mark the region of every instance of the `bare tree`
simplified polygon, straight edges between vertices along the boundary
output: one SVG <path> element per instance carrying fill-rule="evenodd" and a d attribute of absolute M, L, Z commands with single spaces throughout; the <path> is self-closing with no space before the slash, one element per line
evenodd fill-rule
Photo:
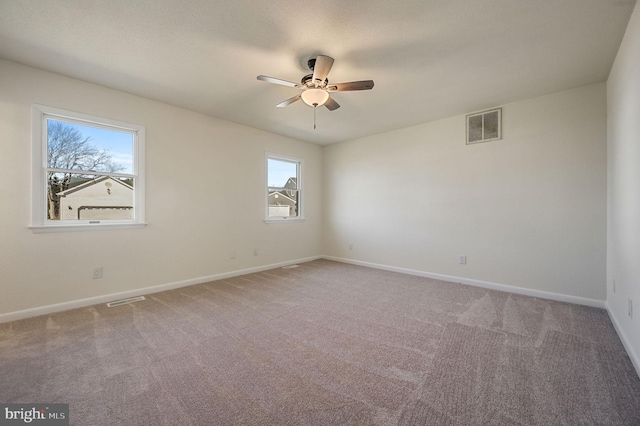
<path fill-rule="evenodd" d="M 125 168 L 114 162 L 108 150 L 101 150 L 92 144 L 92 139 L 83 135 L 77 128 L 66 123 L 51 120 L 48 124 L 48 168 L 53 169 L 65 170 L 65 172 L 49 171 L 48 176 L 48 219 L 57 220 L 60 216 L 59 207 L 60 203 L 58 193 L 70 188 L 72 181 L 72 173 L 68 170 L 77 170 L 79 174 L 93 171 L 115 173 L 121 171 Z"/>

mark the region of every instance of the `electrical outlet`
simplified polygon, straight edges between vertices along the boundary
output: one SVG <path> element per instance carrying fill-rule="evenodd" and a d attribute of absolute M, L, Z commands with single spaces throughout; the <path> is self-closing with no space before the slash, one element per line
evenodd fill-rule
<path fill-rule="evenodd" d="M 229 258 L 231 259 L 235 259 L 236 257 L 236 252 L 234 251 L 230 251 L 229 254 Z"/>
<path fill-rule="evenodd" d="M 630 318 L 633 318 L 633 308 L 632 299 L 629 299 L 628 302 L 628 314 Z"/>
<path fill-rule="evenodd" d="M 466 264 L 467 262 L 467 256 L 465 255 L 460 255 L 459 258 L 459 264 Z"/>
<path fill-rule="evenodd" d="M 613 293 L 616 293 L 616 283 L 615 279 L 612 279 L 612 289 Z"/>
<path fill-rule="evenodd" d="M 353 250 L 353 243 L 351 242 L 349 242 L 349 247 L 348 245 L 349 250 Z"/>
<path fill-rule="evenodd" d="M 258 248 L 254 248 L 253 253 L 254 256 L 258 256 L 259 254 L 259 250 Z"/>
<path fill-rule="evenodd" d="M 93 273 L 92 277 L 93 279 L 97 279 L 102 278 L 102 276 L 103 270 L 101 266 L 93 269 Z"/>

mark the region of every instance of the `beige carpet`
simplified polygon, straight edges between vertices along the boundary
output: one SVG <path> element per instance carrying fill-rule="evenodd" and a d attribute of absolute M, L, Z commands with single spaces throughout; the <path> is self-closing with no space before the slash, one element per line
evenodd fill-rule
<path fill-rule="evenodd" d="M 604 310 L 505 293 L 321 260 L 290 269 L 277 269 L 146 296 L 146 301 L 114 308 L 99 305 L 0 325 L 0 403 L 69 403 L 71 424 L 89 425 L 521 425 L 640 425 L 640 381 Z"/>

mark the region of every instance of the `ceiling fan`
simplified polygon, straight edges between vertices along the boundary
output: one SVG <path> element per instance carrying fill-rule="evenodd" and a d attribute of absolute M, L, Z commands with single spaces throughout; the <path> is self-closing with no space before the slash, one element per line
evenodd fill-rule
<path fill-rule="evenodd" d="M 314 129 L 316 128 L 315 123 L 315 109 L 319 106 L 325 106 L 328 110 L 333 111 L 341 106 L 329 95 L 333 92 L 364 90 L 371 90 L 375 83 L 371 80 L 366 80 L 342 83 L 330 84 L 327 77 L 335 59 L 325 55 L 320 55 L 316 58 L 308 59 L 307 64 L 309 68 L 314 73 L 306 75 L 301 79 L 301 83 L 296 83 L 276 78 L 261 75 L 257 76 L 258 80 L 300 89 L 301 93 L 282 102 L 276 105 L 278 107 L 285 107 L 301 99 L 306 104 L 314 108 Z"/>

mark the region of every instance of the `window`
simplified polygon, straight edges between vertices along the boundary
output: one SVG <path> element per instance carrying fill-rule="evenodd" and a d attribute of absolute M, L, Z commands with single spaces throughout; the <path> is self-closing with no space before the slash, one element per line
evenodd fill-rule
<path fill-rule="evenodd" d="M 501 139 L 501 107 L 493 110 L 467 115 L 467 144 L 471 144 L 496 140 Z"/>
<path fill-rule="evenodd" d="M 267 206 L 266 219 L 272 221 L 302 219 L 301 198 L 301 161 L 296 159 L 288 158 L 272 155 L 267 155 Z"/>
<path fill-rule="evenodd" d="M 144 226 L 144 127 L 38 105 L 34 105 L 33 111 L 32 230 L 38 232 Z"/>

